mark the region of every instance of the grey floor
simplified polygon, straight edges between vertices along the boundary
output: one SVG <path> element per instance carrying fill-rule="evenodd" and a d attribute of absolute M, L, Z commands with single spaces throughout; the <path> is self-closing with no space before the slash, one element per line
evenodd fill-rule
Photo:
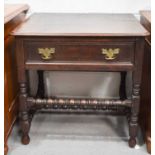
<path fill-rule="evenodd" d="M 147 155 L 146 147 L 142 140 L 140 131 L 139 133 L 138 140 L 137 138 L 138 143 L 134 149 L 129 148 L 127 143 L 128 135 L 128 127 L 127 122 L 125 117 L 119 117 L 99 115 L 92 115 L 61 114 L 37 113 L 34 117 L 32 123 L 30 133 L 31 141 L 29 145 L 22 145 L 20 141 L 19 125 L 17 123 L 15 126 L 8 141 L 9 150 L 8 155 Z"/>

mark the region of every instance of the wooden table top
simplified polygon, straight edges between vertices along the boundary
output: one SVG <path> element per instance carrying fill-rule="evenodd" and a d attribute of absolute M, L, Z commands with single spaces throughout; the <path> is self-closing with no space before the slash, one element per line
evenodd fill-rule
<path fill-rule="evenodd" d="M 20 13 L 29 9 L 29 6 L 26 4 L 5 4 L 4 7 L 4 24 L 10 21 L 11 20 Z"/>
<path fill-rule="evenodd" d="M 144 29 L 137 19 L 131 14 L 92 14 L 62 13 L 35 13 L 11 34 L 18 36 L 144 36 L 149 35 L 148 31 Z"/>

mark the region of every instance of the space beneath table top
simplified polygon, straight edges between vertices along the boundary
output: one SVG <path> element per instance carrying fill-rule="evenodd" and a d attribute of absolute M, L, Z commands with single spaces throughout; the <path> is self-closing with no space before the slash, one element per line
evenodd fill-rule
<path fill-rule="evenodd" d="M 77 13 L 34 13 L 21 25 L 16 29 L 14 30 L 12 34 L 18 36 L 145 36 L 149 34 L 143 27 L 135 17 L 131 14 L 99 14 L 91 13 L 87 14 Z"/>

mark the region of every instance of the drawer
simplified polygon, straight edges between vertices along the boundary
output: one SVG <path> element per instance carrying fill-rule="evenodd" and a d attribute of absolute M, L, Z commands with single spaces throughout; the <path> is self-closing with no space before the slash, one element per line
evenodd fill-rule
<path fill-rule="evenodd" d="M 62 62 L 67 61 L 86 62 L 84 61 L 93 62 L 133 62 L 134 58 L 134 42 L 116 42 L 93 41 L 75 42 L 77 41 L 69 42 L 64 41 L 66 42 L 42 41 L 33 41 L 31 42 L 26 42 L 24 43 L 25 57 L 25 61 L 29 61 L 29 62 L 33 61 L 45 62 L 49 63 L 47 62 L 64 61 Z"/>

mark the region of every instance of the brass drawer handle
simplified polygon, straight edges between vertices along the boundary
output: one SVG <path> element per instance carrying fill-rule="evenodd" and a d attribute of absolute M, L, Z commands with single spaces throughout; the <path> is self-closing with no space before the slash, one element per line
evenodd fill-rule
<path fill-rule="evenodd" d="M 38 53 L 42 56 L 40 57 L 44 60 L 48 60 L 52 59 L 52 57 L 55 52 L 55 48 L 38 48 Z"/>
<path fill-rule="evenodd" d="M 120 50 L 119 48 L 111 49 L 112 48 L 108 49 L 103 49 L 105 48 L 101 49 L 102 50 L 102 54 L 105 55 L 105 59 L 108 60 L 114 60 L 115 59 L 117 54 L 119 54 Z"/>

